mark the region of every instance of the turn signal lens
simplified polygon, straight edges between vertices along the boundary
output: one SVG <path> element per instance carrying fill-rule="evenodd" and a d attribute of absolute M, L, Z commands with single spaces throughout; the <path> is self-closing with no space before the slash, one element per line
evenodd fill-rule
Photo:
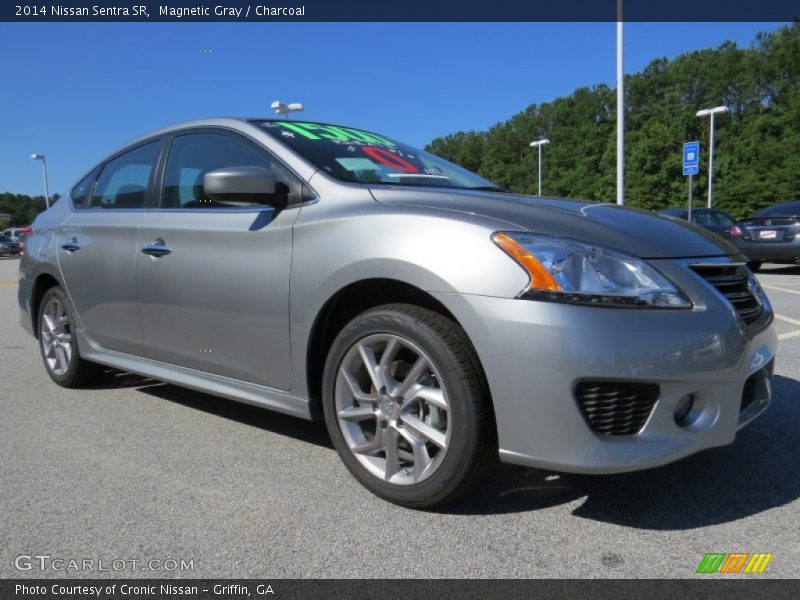
<path fill-rule="evenodd" d="M 730 235 L 731 237 L 735 237 L 742 236 L 742 232 L 741 228 L 736 225 L 732 225 L 730 229 Z"/>
<path fill-rule="evenodd" d="M 528 274 L 530 278 L 529 287 L 544 290 L 557 291 L 561 289 L 558 283 L 536 257 L 521 244 L 503 232 L 493 234 L 493 241 L 520 265 Z"/>

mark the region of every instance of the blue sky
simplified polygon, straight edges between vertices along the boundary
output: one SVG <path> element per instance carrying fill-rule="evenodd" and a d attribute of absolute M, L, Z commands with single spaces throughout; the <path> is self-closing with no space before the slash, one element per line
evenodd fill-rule
<path fill-rule="evenodd" d="M 61 192 L 103 156 L 130 139 L 163 125 L 192 118 L 223 115 L 268 116 L 271 100 L 301 101 L 306 105 L 305 119 L 335 122 L 370 129 L 420 147 L 435 137 L 465 129 L 484 129 L 529 106 L 571 93 L 575 88 L 603 82 L 615 86 L 615 23 L 586 23 L 428 24 L 424 23 L 308 24 L 190 23 L 164 24 L 0 24 L 0 55 L 3 59 L 0 99 L 0 191 L 42 194 L 40 165 L 27 158 L 33 151 L 47 154 L 51 193 Z M 775 30 L 779 23 L 661 23 L 626 25 L 625 72 L 639 71 L 655 58 L 716 46 L 729 39 L 748 47 L 758 31 Z"/>

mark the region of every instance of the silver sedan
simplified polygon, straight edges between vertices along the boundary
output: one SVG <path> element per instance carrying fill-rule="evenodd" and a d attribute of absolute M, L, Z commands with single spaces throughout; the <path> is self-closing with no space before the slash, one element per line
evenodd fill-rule
<path fill-rule="evenodd" d="M 336 450 L 353 476 L 376 495 L 417 509 L 444 504 L 470 488 L 492 459 L 568 472 L 609 473 L 654 467 L 734 440 L 737 431 L 767 408 L 777 340 L 770 303 L 735 246 L 694 225 L 612 205 L 516 195 L 436 156 L 374 133 L 348 127 L 298 121 L 210 119 L 164 128 L 132 142 L 94 167 L 34 223 L 21 266 L 19 297 L 23 326 L 38 338 L 46 371 L 57 384 L 72 387 L 88 384 L 104 365 L 308 419 L 324 418 Z"/>

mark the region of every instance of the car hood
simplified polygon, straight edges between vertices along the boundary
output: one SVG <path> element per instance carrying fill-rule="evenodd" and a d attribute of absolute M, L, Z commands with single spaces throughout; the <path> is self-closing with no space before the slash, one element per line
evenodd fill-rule
<path fill-rule="evenodd" d="M 627 252 L 642 258 L 678 258 L 724 256 L 739 254 L 737 248 L 712 232 L 684 221 L 663 217 L 647 211 L 610 204 L 527 196 L 515 194 L 445 189 L 410 189 L 406 187 L 384 187 L 372 186 L 370 190 L 377 201 L 384 204 L 425 207 L 456 211 L 483 216 L 503 222 L 507 225 L 498 224 L 498 229 L 512 225 L 519 228 L 538 233 L 562 236 L 595 243 Z"/>

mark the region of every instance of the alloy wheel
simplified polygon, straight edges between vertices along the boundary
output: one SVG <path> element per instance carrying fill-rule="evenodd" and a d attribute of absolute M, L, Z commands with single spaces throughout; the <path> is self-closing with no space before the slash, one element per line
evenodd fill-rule
<path fill-rule="evenodd" d="M 431 359 L 411 341 L 394 334 L 375 334 L 359 340 L 346 353 L 337 374 L 335 390 L 335 406 L 337 422 L 345 441 L 355 458 L 374 476 L 391 484 L 406 485 L 418 483 L 432 476 L 443 462 L 451 436 L 449 398 L 441 377 Z"/>
<path fill-rule="evenodd" d="M 65 305 L 58 297 L 52 297 L 47 302 L 42 311 L 41 326 L 41 340 L 44 357 L 48 368 L 52 373 L 58 376 L 64 375 L 69 369 L 72 359 L 72 333 L 69 321 L 69 316 Z"/>

